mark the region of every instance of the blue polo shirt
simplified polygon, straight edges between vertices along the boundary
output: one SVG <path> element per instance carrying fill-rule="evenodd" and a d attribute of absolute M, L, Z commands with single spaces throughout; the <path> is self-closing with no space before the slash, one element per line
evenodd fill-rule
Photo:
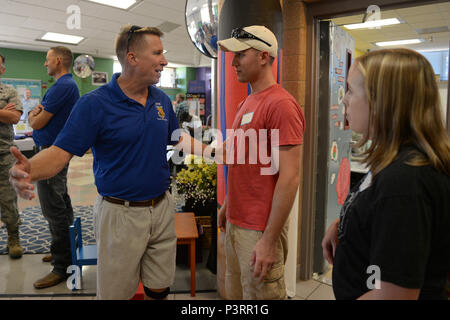
<path fill-rule="evenodd" d="M 179 127 L 170 98 L 161 90 L 153 86 L 148 87 L 148 97 L 145 107 L 139 103 L 125 95 L 116 82 L 121 73 L 113 74 L 112 80 L 107 84 L 83 96 L 76 104 L 64 128 L 59 135 L 54 144 L 70 153 L 81 157 L 91 147 L 94 158 L 93 167 L 96 185 L 100 195 L 114 197 L 130 201 L 138 201 L 152 199 L 160 195 L 168 189 L 170 182 L 169 168 L 166 156 L 166 148 L 168 144 L 176 144 L 179 140 L 171 141 L 172 132 Z"/>
<path fill-rule="evenodd" d="M 33 140 L 37 146 L 49 146 L 53 144 L 57 136 L 64 126 L 75 104 L 80 96 L 77 84 L 73 79 L 71 74 L 65 74 L 58 79 L 52 87 L 51 86 L 44 96 L 41 103 L 44 108 L 44 110 L 54 115 L 43 128 L 33 131 Z"/>

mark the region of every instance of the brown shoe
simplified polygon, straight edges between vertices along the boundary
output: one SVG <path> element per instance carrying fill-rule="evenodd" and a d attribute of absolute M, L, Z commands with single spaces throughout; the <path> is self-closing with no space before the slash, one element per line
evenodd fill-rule
<path fill-rule="evenodd" d="M 41 289 L 54 286 L 66 280 L 66 278 L 55 273 L 51 272 L 43 278 L 38 280 L 34 283 L 34 287 L 37 289 Z"/>
<path fill-rule="evenodd" d="M 47 255 L 43 257 L 42 260 L 44 262 L 51 262 L 52 260 L 52 255 Z"/>

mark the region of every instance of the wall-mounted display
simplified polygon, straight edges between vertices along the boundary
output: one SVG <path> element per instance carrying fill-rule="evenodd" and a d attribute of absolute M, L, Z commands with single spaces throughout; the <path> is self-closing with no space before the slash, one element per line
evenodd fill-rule
<path fill-rule="evenodd" d="M 108 81 L 108 73 L 106 72 L 93 72 L 92 75 L 92 85 L 95 85 L 100 86 L 106 84 Z"/>
<path fill-rule="evenodd" d="M 320 248 L 323 235 L 331 223 L 338 217 L 342 206 L 348 194 L 350 185 L 350 144 L 353 133 L 346 126 L 344 98 L 346 91 L 346 80 L 349 68 L 352 62 L 355 45 L 354 39 L 341 28 L 328 21 L 321 21 L 320 26 L 320 43 L 319 114 L 318 161 L 317 171 L 322 173 L 318 176 L 317 183 L 316 216 L 315 229 L 316 235 L 313 272 L 325 272 L 325 267 L 322 252 Z"/>
<path fill-rule="evenodd" d="M 40 103 L 41 99 L 41 91 L 42 89 L 41 80 L 25 79 L 20 79 L 4 78 L 0 81 L 6 85 L 14 87 L 17 91 L 22 103 L 23 111 L 20 121 L 17 124 L 13 125 L 15 134 L 17 136 L 24 135 L 24 134 L 32 131 L 32 129 L 29 125 L 27 119 L 28 112 L 35 108 L 34 107 Z"/>

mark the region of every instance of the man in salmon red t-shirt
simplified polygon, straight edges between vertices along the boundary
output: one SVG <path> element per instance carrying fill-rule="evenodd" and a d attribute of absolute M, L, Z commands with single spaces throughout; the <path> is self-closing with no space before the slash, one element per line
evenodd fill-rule
<path fill-rule="evenodd" d="M 227 195 L 219 214 L 218 224 L 222 231 L 226 232 L 225 246 L 226 254 L 226 290 L 228 299 L 285 299 L 284 266 L 287 253 L 287 236 L 288 218 L 298 188 L 300 167 L 300 147 L 302 143 L 305 124 L 303 112 L 294 98 L 275 82 L 272 71 L 272 65 L 277 55 L 277 41 L 275 35 L 264 26 L 251 26 L 233 30 L 231 38 L 219 42 L 222 50 L 234 52 L 233 65 L 240 82 L 248 82 L 251 87 L 251 94 L 239 105 L 232 127 L 233 133 L 227 141 L 226 163 L 228 167 Z"/>

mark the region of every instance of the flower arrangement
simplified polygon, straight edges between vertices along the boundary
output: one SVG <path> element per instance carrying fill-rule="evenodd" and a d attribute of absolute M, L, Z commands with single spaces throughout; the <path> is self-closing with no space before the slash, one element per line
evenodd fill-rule
<path fill-rule="evenodd" d="M 192 155 L 188 155 L 185 159 L 186 168 L 182 169 L 176 176 L 176 184 L 179 193 L 184 193 L 186 201 L 192 200 L 193 205 L 200 204 L 204 205 L 209 201 L 216 198 L 217 172 L 217 166 L 215 162 L 207 162 L 201 157 Z"/>

